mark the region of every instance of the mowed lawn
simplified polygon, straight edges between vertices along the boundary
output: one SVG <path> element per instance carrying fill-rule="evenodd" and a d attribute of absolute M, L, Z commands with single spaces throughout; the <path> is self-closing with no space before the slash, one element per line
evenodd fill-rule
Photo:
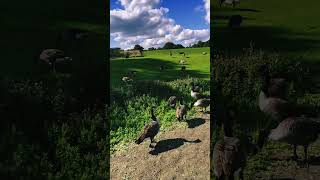
<path fill-rule="evenodd" d="M 212 21 L 211 26 L 214 37 L 214 46 L 218 52 L 220 50 L 225 50 L 233 52 L 241 50 L 244 47 L 249 47 L 250 42 L 253 42 L 255 47 L 260 49 L 275 51 L 283 55 L 288 55 L 291 57 L 295 57 L 303 61 L 316 63 L 320 61 L 320 22 L 318 18 L 320 14 L 319 8 L 320 2 L 316 0 L 301 1 L 297 0 L 285 0 L 281 1 L 275 0 L 261 0 L 257 1 L 251 0 L 241 0 L 240 5 L 233 9 L 232 7 L 226 6 L 219 8 L 216 1 L 211 1 Z M 243 21 L 239 29 L 232 31 L 227 27 L 228 20 L 231 15 L 236 15 L 238 14 L 243 17 Z"/>
<path fill-rule="evenodd" d="M 111 87 L 117 87 L 123 83 L 121 79 L 123 76 L 127 76 L 129 72 L 134 70 L 137 71 L 136 78 L 135 76 L 134 80 L 158 80 L 169 81 L 183 78 L 188 77 L 198 78 L 202 79 L 209 80 L 210 74 L 210 48 L 187 48 L 185 49 L 159 50 L 149 51 L 144 51 L 144 57 L 135 57 L 126 59 L 124 58 L 117 58 L 111 60 Z M 181 68 L 182 64 L 179 64 L 179 61 L 183 59 L 187 62 L 183 65 L 186 66 L 186 72 L 182 73 Z M 160 71 L 160 66 L 164 66 L 166 70 Z M 185 56 L 178 53 L 180 52 L 185 52 Z M 170 51 L 172 52 L 172 56 L 170 56 Z M 204 56 L 203 52 L 207 52 Z"/>

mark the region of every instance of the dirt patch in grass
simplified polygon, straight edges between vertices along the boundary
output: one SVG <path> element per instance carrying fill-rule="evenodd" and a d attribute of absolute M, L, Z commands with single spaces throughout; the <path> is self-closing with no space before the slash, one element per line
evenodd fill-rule
<path fill-rule="evenodd" d="M 177 128 L 164 132 L 160 132 L 156 139 L 158 143 L 154 149 L 149 148 L 149 140 L 139 145 L 132 143 L 125 150 L 117 152 L 114 155 L 111 159 L 111 179 L 115 180 L 132 179 L 167 179 L 190 179 L 205 180 L 210 179 L 210 118 L 209 114 L 202 114 L 195 117 L 189 118 L 186 120 L 195 121 L 204 120 L 204 123 L 195 122 L 191 129 L 187 126 L 191 123 L 181 122 L 187 124 L 183 127 L 179 126 Z"/>

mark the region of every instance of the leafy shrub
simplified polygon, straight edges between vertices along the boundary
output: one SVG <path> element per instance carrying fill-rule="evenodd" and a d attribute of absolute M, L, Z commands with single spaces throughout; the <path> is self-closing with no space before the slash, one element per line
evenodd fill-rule
<path fill-rule="evenodd" d="M 150 120 L 150 108 L 155 105 L 156 109 L 155 115 L 159 119 L 161 126 L 161 131 L 171 126 L 176 121 L 175 114 L 175 109 L 172 109 L 168 106 L 167 101 L 169 97 L 174 95 L 182 98 L 184 103 L 189 107 L 191 107 L 193 100 L 190 95 L 190 83 L 193 82 L 200 85 L 205 93 L 205 94 L 209 95 L 209 87 L 210 83 L 207 81 L 189 78 L 187 79 L 181 79 L 169 82 L 157 81 L 141 81 L 135 82 L 131 85 L 122 87 L 118 89 L 113 89 L 111 93 L 111 107 L 109 116 L 110 122 L 110 146 L 112 152 L 117 149 L 117 146 L 130 142 L 139 135 L 141 130 Z M 194 114 L 193 110 L 189 110 L 188 114 Z"/>

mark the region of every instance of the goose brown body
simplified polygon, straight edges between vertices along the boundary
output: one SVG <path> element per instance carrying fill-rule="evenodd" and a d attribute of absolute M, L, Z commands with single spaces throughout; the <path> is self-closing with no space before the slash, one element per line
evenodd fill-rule
<path fill-rule="evenodd" d="M 176 117 L 179 121 L 185 119 L 186 119 L 187 109 L 188 108 L 184 105 L 179 105 L 181 106 L 177 107 L 176 112 Z"/>
<path fill-rule="evenodd" d="M 275 129 L 271 130 L 271 132 L 269 135 L 269 139 L 277 141 L 280 141 L 285 142 L 289 144 L 294 145 L 294 157 L 297 157 L 296 150 L 296 146 L 299 145 L 304 146 L 305 150 L 305 161 L 307 158 L 307 149 L 309 145 L 310 144 L 317 140 L 318 136 L 320 132 L 320 122 L 314 119 L 309 118 L 305 117 L 289 117 L 282 121 Z"/>
<path fill-rule="evenodd" d="M 177 101 L 177 97 L 175 96 L 171 96 L 170 98 L 169 96 L 168 103 L 171 108 L 175 108 Z"/>
<path fill-rule="evenodd" d="M 150 140 L 151 142 L 149 147 L 152 147 L 152 143 L 154 142 L 154 138 L 158 133 L 160 129 L 160 124 L 156 117 L 155 118 L 153 107 L 151 110 L 151 122 L 147 124 L 144 128 L 142 133 L 139 137 L 135 142 L 137 144 L 139 144 L 145 140 L 145 139 L 150 138 Z"/>

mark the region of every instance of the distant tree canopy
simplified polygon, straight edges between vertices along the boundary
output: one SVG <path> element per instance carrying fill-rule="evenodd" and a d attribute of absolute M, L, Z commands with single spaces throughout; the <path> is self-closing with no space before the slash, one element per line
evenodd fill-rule
<path fill-rule="evenodd" d="M 199 41 L 195 44 L 191 46 L 192 48 L 203 47 L 210 47 L 209 41 L 211 40 L 209 40 L 204 42 L 200 41 Z"/>
<path fill-rule="evenodd" d="M 133 49 L 136 50 L 143 51 L 145 49 L 143 47 L 137 44 L 138 45 L 135 45 Z"/>
<path fill-rule="evenodd" d="M 121 54 L 121 48 L 110 48 L 110 57 L 120 57 L 124 54 Z"/>
<path fill-rule="evenodd" d="M 184 48 L 184 46 L 180 44 L 175 44 L 171 42 L 167 42 L 163 47 L 162 49 L 179 49 Z"/>
<path fill-rule="evenodd" d="M 153 47 L 149 47 L 151 48 L 148 48 L 148 50 L 155 50 L 157 49 Z"/>

